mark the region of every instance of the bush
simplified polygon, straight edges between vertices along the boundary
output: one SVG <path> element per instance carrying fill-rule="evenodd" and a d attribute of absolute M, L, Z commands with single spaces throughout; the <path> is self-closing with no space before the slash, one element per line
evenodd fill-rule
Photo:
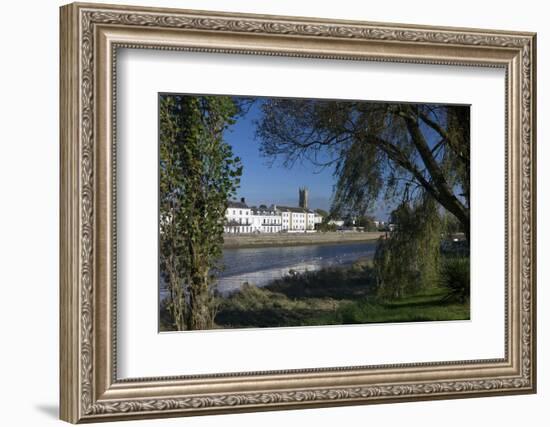
<path fill-rule="evenodd" d="M 447 258 L 443 263 L 441 274 L 441 286 L 448 291 L 444 299 L 456 301 L 463 303 L 470 299 L 470 261 L 469 257 L 453 257 L 451 258 Z"/>

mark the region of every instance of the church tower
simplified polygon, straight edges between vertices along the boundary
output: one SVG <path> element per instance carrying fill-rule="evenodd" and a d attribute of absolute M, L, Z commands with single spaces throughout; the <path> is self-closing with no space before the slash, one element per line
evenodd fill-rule
<path fill-rule="evenodd" d="M 299 189 L 299 207 L 304 209 L 308 209 L 308 190 L 306 187 L 302 187 L 300 188 Z"/>

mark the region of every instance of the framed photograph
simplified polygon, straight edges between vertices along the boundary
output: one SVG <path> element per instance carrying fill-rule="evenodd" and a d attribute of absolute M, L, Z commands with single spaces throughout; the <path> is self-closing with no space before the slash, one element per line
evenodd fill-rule
<path fill-rule="evenodd" d="M 535 33 L 433 27 L 76 3 L 61 7 L 61 219 L 60 348 L 61 419 L 74 423 L 85 422 L 528 393 L 536 392 L 536 332 Z"/>

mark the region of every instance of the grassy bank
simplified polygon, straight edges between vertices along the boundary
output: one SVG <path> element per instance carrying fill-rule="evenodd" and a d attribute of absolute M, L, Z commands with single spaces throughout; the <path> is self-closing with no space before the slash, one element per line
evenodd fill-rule
<path fill-rule="evenodd" d="M 221 301 L 218 313 L 215 320 L 218 327 L 224 328 L 271 327 L 329 325 L 398 322 L 461 320 L 469 319 L 469 301 L 463 302 L 448 298 L 448 289 L 437 287 L 428 289 L 416 294 L 391 301 L 376 298 L 374 274 L 370 263 L 362 261 L 347 268 L 333 268 L 280 279 L 264 288 L 246 285 L 238 292 Z"/>
<path fill-rule="evenodd" d="M 317 232 L 313 233 L 279 233 L 224 235 L 224 248 L 247 248 L 262 247 L 285 246 L 295 246 L 325 244 L 354 243 L 358 243 L 377 240 L 384 233 L 378 232 Z"/>

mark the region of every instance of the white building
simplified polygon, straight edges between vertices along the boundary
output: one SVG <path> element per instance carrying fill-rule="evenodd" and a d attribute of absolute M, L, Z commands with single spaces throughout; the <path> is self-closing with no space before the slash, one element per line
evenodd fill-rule
<path fill-rule="evenodd" d="M 281 212 L 282 220 L 282 230 L 290 232 L 302 232 L 315 230 L 315 213 L 307 209 L 300 207 L 296 207 L 278 206 L 277 209 Z"/>
<path fill-rule="evenodd" d="M 308 195 L 307 189 L 300 188 L 299 203 L 303 206 L 297 207 L 280 206 L 272 205 L 269 208 L 263 205 L 258 208 L 248 206 L 243 198 L 238 201 L 229 201 L 225 216 L 226 220 L 224 227 L 224 233 L 268 233 L 291 232 L 313 232 L 316 228 L 316 224 L 323 222 L 323 217 L 317 213 L 307 209 Z"/>
<path fill-rule="evenodd" d="M 224 232 L 229 233 L 248 233 L 252 232 L 252 210 L 246 205 L 244 197 L 239 201 L 229 201 L 226 211 L 226 222 L 224 226 Z"/>
<path fill-rule="evenodd" d="M 338 227 L 343 227 L 344 225 L 344 220 L 343 220 L 337 219 L 339 220 L 331 220 L 327 223 L 330 225 L 336 225 Z"/>
<path fill-rule="evenodd" d="M 323 221 L 323 216 L 316 212 L 314 212 L 313 217 L 314 228 L 317 224 L 321 224 Z"/>
<path fill-rule="evenodd" d="M 269 208 L 252 208 L 252 232 L 259 233 L 277 233 L 281 231 L 282 223 L 282 217 L 280 212 L 273 206 Z"/>

